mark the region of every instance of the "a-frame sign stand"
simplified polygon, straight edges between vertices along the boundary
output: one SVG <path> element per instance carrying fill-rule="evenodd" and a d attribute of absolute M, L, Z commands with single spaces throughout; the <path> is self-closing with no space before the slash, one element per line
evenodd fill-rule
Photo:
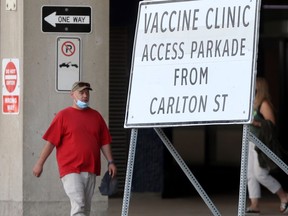
<path fill-rule="evenodd" d="M 124 128 L 132 128 L 128 159 L 122 211 L 122 216 L 128 216 L 130 195 L 137 138 L 138 128 L 153 128 L 204 201 L 214 215 L 221 215 L 202 187 L 161 129 L 165 127 L 171 127 L 197 125 L 243 124 L 243 129 L 238 215 L 245 215 L 248 151 L 248 144 L 251 139 L 264 152 L 270 155 L 269 151 L 250 134 L 248 125 L 252 122 L 253 114 L 253 103 L 255 88 L 256 67 L 261 0 L 250 0 L 232 1 L 220 0 L 216 1 L 210 0 L 195 1 L 191 0 L 150 0 L 140 2 L 134 41 L 133 52 Z M 278 165 L 287 170 L 284 164 L 277 157 L 273 157 Z M 243 99 L 239 104 L 239 98 Z"/>
<path fill-rule="evenodd" d="M 209 197 L 199 183 L 186 164 L 182 158 L 178 153 L 161 128 L 154 128 L 155 131 L 158 135 L 167 148 L 178 164 L 188 178 L 202 198 L 205 202 L 206 204 L 214 215 L 221 215 L 214 204 L 213 203 L 209 198 Z M 125 185 L 122 212 L 122 216 L 127 215 L 128 215 L 130 197 L 133 172 L 134 159 L 135 155 L 136 146 L 138 129 L 132 129 L 131 132 L 131 138 L 128 159 Z"/>
<path fill-rule="evenodd" d="M 238 216 L 244 216 L 246 207 L 246 195 L 247 175 L 248 153 L 248 149 L 249 141 L 251 141 L 263 152 L 288 175 L 288 166 L 263 143 L 259 139 L 249 132 L 249 126 L 245 124 L 243 127 L 242 148 L 241 157 L 241 167 L 240 178 L 239 193 L 238 212 Z M 192 184 L 208 207 L 214 216 L 220 216 L 221 215 L 211 200 L 193 174 L 182 158 L 174 147 L 161 128 L 153 128 L 180 167 Z M 127 167 L 125 184 L 123 200 L 122 211 L 122 216 L 127 216 L 129 211 L 129 206 L 131 193 L 131 189 L 133 174 L 134 161 L 137 141 L 138 129 L 131 129 L 131 135 Z"/>

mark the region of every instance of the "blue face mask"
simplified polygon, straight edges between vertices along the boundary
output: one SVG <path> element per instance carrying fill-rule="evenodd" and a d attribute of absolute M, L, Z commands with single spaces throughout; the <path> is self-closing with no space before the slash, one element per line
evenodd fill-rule
<path fill-rule="evenodd" d="M 80 109 L 84 109 L 88 107 L 88 103 L 83 102 L 79 100 L 77 100 L 76 104 Z"/>

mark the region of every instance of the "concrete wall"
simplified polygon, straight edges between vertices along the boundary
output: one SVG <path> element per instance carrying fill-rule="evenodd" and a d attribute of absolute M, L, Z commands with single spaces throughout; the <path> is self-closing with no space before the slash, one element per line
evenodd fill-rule
<path fill-rule="evenodd" d="M 73 1 L 69 0 L 55 1 L 42 0 L 38 1 L 30 0 L 16 1 L 16 10 L 6 10 L 5 5 L 11 0 L 1 0 L 1 14 L 0 18 L 1 24 L 0 34 L 1 66 L 3 58 L 18 58 L 20 62 L 19 70 L 20 78 L 20 109 L 19 114 L 0 114 L 0 162 L 1 166 L 0 177 L 0 216 L 35 216 L 68 215 L 70 210 L 70 204 L 62 187 L 55 158 L 55 152 L 49 157 L 45 165 L 43 175 L 38 179 L 32 175 L 32 168 L 37 159 L 44 144 L 42 136 L 57 111 L 73 103 L 68 93 L 58 93 L 55 89 L 56 80 L 55 76 L 56 62 L 57 36 L 63 36 L 80 37 L 82 45 L 81 63 L 82 79 L 90 82 L 94 91 L 91 93 L 90 106 L 100 111 L 108 124 L 109 54 L 109 0 L 87 0 Z M 92 33 L 87 34 L 51 33 L 42 33 L 41 28 L 41 6 L 64 6 L 83 5 L 92 7 Z M 100 195 L 97 189 L 102 177 L 98 177 L 92 215 L 101 215 L 107 207 L 107 198 Z M 106 168 L 106 163 L 103 158 L 102 174 Z M 3 71 L 1 69 L 1 84 Z M 2 108 L 2 98 L 0 102 Z"/>
<path fill-rule="evenodd" d="M 1 166 L 0 177 L 0 215 L 22 215 L 23 203 L 22 204 L 23 196 L 23 113 L 21 110 L 19 115 L 2 115 L 2 58 L 14 58 L 16 57 L 20 59 L 20 68 L 23 68 L 23 27 L 22 23 L 23 17 L 23 11 L 20 4 L 18 5 L 20 8 L 16 11 L 7 11 L 5 1 L 1 0 L 1 15 L 0 19 L 1 23 L 0 35 L 1 67 L 1 97 L 0 134 L 0 162 Z M 20 97 L 22 97 L 23 89 L 23 85 L 21 85 L 21 93 Z M 20 75 L 20 80 L 23 81 L 23 72 Z M 21 109 L 23 106 L 21 103 Z"/>

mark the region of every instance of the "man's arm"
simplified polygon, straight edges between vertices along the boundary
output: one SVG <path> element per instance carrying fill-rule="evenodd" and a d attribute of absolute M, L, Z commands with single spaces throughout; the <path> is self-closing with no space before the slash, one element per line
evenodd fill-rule
<path fill-rule="evenodd" d="M 47 142 L 43 148 L 42 152 L 41 153 L 39 158 L 35 164 L 33 168 L 33 173 L 36 177 L 40 177 L 42 173 L 44 164 L 46 160 L 49 156 L 53 150 L 55 146 L 48 141 Z"/>
<path fill-rule="evenodd" d="M 103 145 L 101 149 L 103 154 L 104 154 L 104 155 L 108 162 L 108 167 L 109 173 L 112 177 L 116 176 L 117 170 L 115 163 L 114 164 L 112 153 L 110 144 L 106 144 L 108 145 Z"/>

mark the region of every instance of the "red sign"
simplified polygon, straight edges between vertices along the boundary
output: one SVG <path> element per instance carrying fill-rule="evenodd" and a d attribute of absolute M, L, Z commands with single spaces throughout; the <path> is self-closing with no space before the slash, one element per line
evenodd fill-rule
<path fill-rule="evenodd" d="M 7 89 L 9 93 L 11 93 L 15 90 L 17 82 L 17 70 L 15 64 L 13 62 L 9 62 L 6 67 L 5 69 L 4 80 L 6 88 Z"/>
<path fill-rule="evenodd" d="M 65 41 L 67 42 L 64 42 L 61 48 L 62 53 L 66 56 L 72 56 L 75 52 L 76 47 L 75 47 L 74 43 L 70 41 Z"/>
<path fill-rule="evenodd" d="M 6 113 L 18 113 L 18 111 L 19 103 L 18 105 L 19 100 L 19 96 L 15 95 L 10 95 L 12 96 L 3 96 L 3 112 Z"/>

